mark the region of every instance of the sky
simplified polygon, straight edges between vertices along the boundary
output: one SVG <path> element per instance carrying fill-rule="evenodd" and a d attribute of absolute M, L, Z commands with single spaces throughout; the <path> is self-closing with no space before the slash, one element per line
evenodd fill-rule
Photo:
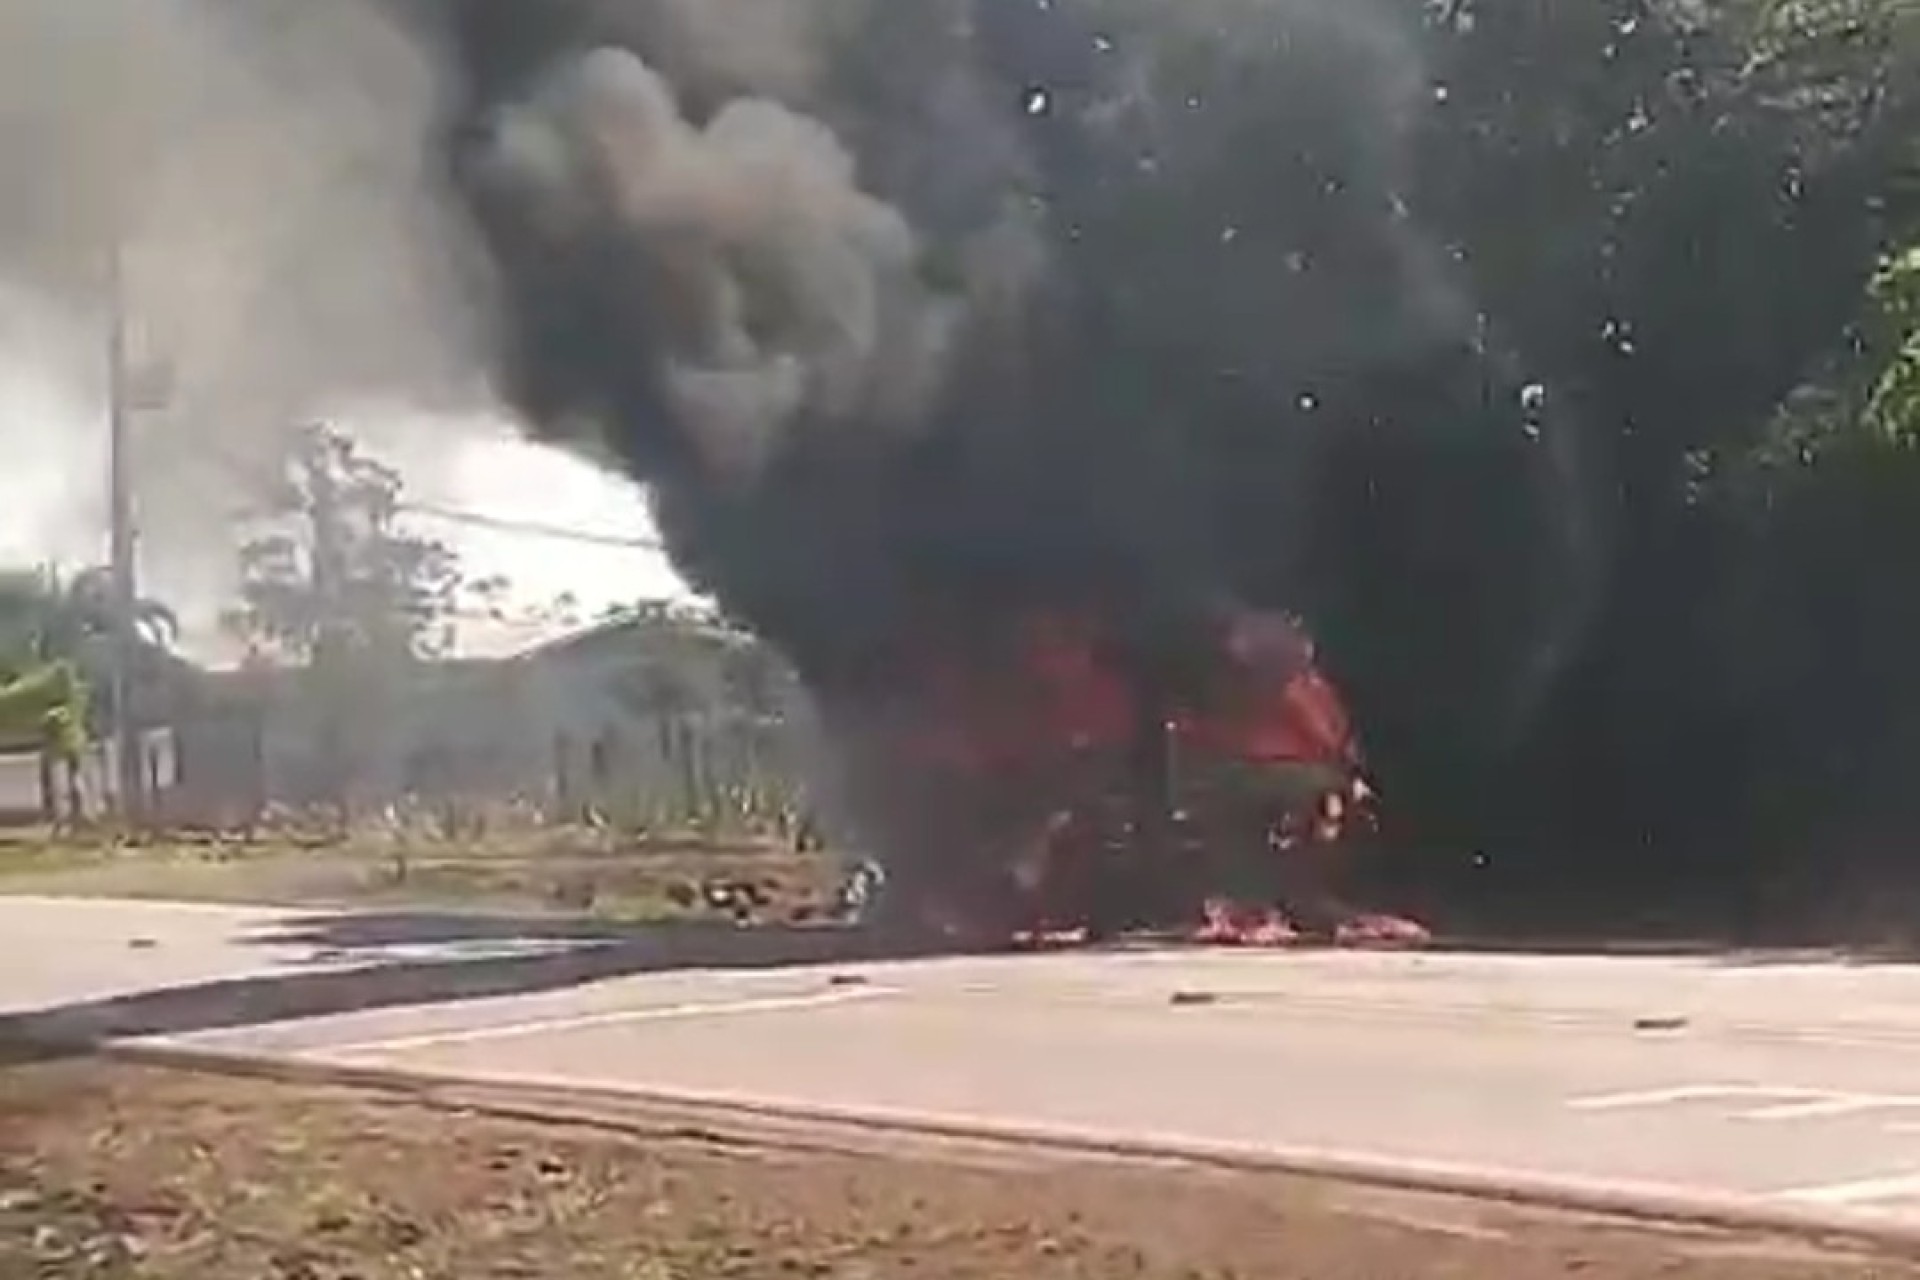
<path fill-rule="evenodd" d="M 361 407 L 337 418 L 374 454 L 401 470 L 409 501 L 498 520 L 573 530 L 611 540 L 646 540 L 655 534 L 644 496 L 632 483 L 582 458 L 526 440 L 504 419 L 480 416 L 434 419 L 403 411 Z M 0 565 L 50 564 L 73 567 L 102 562 L 105 555 L 105 415 L 101 397 L 81 389 L 84 380 L 17 352 L 0 366 Z M 566 594 L 578 599 L 577 617 L 588 619 L 609 605 L 690 594 L 658 550 L 491 528 L 425 515 L 407 515 L 403 526 L 453 546 L 471 576 L 503 575 L 509 584 L 505 622 L 472 616 L 459 623 L 458 650 L 473 655 L 508 653 L 577 626 L 544 607 Z M 217 664 L 237 659 L 238 649 L 218 628 L 219 610 L 230 601 L 241 498 L 193 460 L 180 458 L 182 433 L 137 429 L 137 437 L 167 450 L 169 457 L 141 461 L 167 490 L 140 512 L 146 527 L 140 562 L 145 592 L 171 603 L 183 619 L 182 650 L 197 660 Z M 198 475 L 198 491 L 179 494 Z"/>
<path fill-rule="evenodd" d="M 562 450 L 516 438 L 509 427 L 497 424 L 452 434 L 466 441 L 455 450 L 442 471 L 414 466 L 407 471 L 411 490 L 423 505 L 441 506 L 503 520 L 566 528 L 610 539 L 650 540 L 656 533 L 642 493 L 627 481 Z M 588 618 L 610 605 L 691 594 L 660 551 L 486 528 L 425 516 L 412 517 L 411 527 L 455 546 L 473 573 L 505 575 L 514 601 L 538 607 L 569 593 L 579 600 L 579 612 Z M 518 648 L 567 628 L 554 622 L 489 625 L 477 621 L 463 624 L 462 647 L 470 654 Z"/>
<path fill-rule="evenodd" d="M 436 144 L 445 87 L 438 64 L 382 4 L 300 0 L 0 0 L 0 356 L 0 564 L 99 565 L 107 542 L 105 458 L 109 316 L 120 317 L 126 367 L 144 389 L 133 420 L 143 588 L 182 616 L 184 650 L 203 662 L 236 655 L 216 623 L 233 598 L 245 507 L 282 464 L 299 429 L 321 420 L 342 427 L 403 475 L 411 499 L 510 521 L 530 519 L 620 539 L 650 533 L 644 497 L 614 475 L 520 440 L 492 391 L 492 308 L 478 284 L 461 222 L 446 209 Z M 473 575 L 508 577 L 511 608 L 525 610 L 572 592 L 588 617 L 606 604 L 675 595 L 683 589 L 657 553 L 421 521 L 417 528 L 452 543 Z M 467 627 L 467 651 L 485 651 L 542 638 L 525 628 Z"/>

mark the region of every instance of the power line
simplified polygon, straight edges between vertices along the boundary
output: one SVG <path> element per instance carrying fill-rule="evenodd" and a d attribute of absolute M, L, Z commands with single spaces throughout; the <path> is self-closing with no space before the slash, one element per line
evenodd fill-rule
<path fill-rule="evenodd" d="M 605 547 L 666 553 L 668 549 L 664 541 L 656 536 L 622 535 L 568 527 L 411 500 L 403 500 L 396 504 L 399 512 L 502 532 Z M 252 487 L 261 484 L 259 477 L 243 473 L 228 459 L 219 459 L 235 476 Z"/>
<path fill-rule="evenodd" d="M 453 508 L 415 502 L 401 502 L 398 510 L 413 514 L 497 531 L 578 543 L 665 553 L 666 548 L 661 538 L 595 532 Z"/>

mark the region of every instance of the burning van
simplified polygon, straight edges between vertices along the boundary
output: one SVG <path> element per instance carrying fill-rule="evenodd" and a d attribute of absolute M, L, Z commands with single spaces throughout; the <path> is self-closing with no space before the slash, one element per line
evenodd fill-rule
<path fill-rule="evenodd" d="M 1425 940 L 1418 925 L 1347 908 L 1335 893 L 1336 874 L 1353 840 L 1374 823 L 1375 797 L 1344 701 L 1320 667 L 1307 632 L 1293 618 L 1238 610 L 1208 626 L 1202 679 L 1167 679 L 1094 614 L 1035 613 L 992 640 L 924 662 L 907 686 L 906 726 L 874 772 L 891 780 L 877 807 L 896 816 L 887 846 L 903 854 L 889 881 L 891 910 L 915 923 L 977 940 L 1081 939 L 1128 930 L 1186 930 L 1220 943 L 1283 943 L 1314 935 L 1346 943 L 1405 944 Z"/>

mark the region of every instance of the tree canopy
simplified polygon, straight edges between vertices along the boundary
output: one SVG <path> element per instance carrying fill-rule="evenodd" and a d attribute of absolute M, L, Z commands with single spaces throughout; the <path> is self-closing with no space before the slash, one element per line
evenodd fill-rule
<path fill-rule="evenodd" d="M 1439 440 L 1460 421 L 1369 434 L 1349 449 L 1322 579 L 1347 644 L 1340 648 L 1415 810 L 1409 821 L 1475 848 L 1494 846 L 1532 882 L 1644 902 L 1701 893 L 1756 904 L 1781 884 L 1836 883 L 1855 869 L 1886 884 L 1920 880 L 1920 865 L 1890 852 L 1890 839 L 1919 820 L 1909 776 L 1920 759 L 1920 687 L 1909 655 L 1920 638 L 1920 610 L 1904 579 L 1920 546 L 1920 191 L 1914 183 L 1920 102 L 1920 11 L 1896 0 L 1491 5 L 1462 0 L 1434 10 L 1437 108 L 1421 128 L 1423 212 L 1441 226 L 1484 320 L 1489 351 L 1514 372 L 1492 395 L 1526 402 L 1505 439 Z M 1545 652 L 1553 673 L 1496 715 L 1487 694 Z M 1557 547 L 1544 579 L 1513 570 L 1516 536 Z"/>
<path fill-rule="evenodd" d="M 330 656 L 412 660 L 442 651 L 447 641 L 445 630 L 463 581 L 456 555 L 444 543 L 408 532 L 397 524 L 403 485 L 399 473 L 365 452 L 348 434 L 322 424 L 304 432 L 281 477 L 266 495 L 266 511 L 240 547 L 240 602 L 225 615 L 229 630 L 269 653 L 302 662 L 322 662 Z"/>
<path fill-rule="evenodd" d="M 115 625 L 111 575 L 105 568 L 89 568 L 65 578 L 51 571 L 26 569 L 0 570 L 0 701 L 8 711 L 0 721 L 0 737 L 13 742 L 52 741 L 63 754 L 74 755 L 90 735 L 100 734 L 119 712 L 112 702 L 110 676 Z M 134 679 L 152 678 L 158 657 L 170 651 L 178 635 L 178 619 L 170 608 L 157 600 L 137 599 L 133 607 L 136 654 Z"/>

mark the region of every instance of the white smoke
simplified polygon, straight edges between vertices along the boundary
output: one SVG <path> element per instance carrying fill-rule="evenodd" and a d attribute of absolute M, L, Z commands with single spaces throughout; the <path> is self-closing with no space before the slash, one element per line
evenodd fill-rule
<path fill-rule="evenodd" d="M 378 396 L 445 405 L 485 402 L 470 316 L 431 172 L 430 128 L 441 87 L 431 62 L 374 8 L 351 0 L 0 0 L 0 292 L 0 449 L 35 456 L 67 489 L 72 518 L 51 520 L 34 538 L 49 554 L 68 553 L 98 527 L 111 262 L 118 253 L 139 402 L 134 420 L 145 550 L 157 563 L 229 559 L 232 520 L 250 477 L 272 472 L 292 431 L 343 401 Z M 0 477 L 0 499 L 17 511 L 18 471 Z"/>

